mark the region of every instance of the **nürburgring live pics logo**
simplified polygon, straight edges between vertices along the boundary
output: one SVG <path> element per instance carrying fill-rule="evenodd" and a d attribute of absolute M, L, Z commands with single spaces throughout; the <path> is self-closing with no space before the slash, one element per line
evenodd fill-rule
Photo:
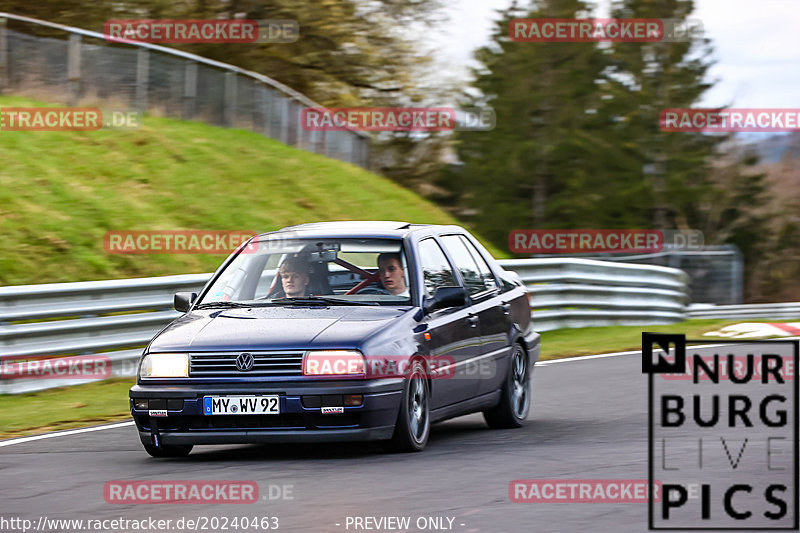
<path fill-rule="evenodd" d="M 643 333 L 643 373 L 648 374 L 648 427 L 649 485 L 648 518 L 650 530 L 798 530 L 798 340 L 729 341 L 715 346 L 686 346 L 708 341 L 687 341 L 684 335 Z M 654 479 L 661 484 L 660 500 L 652 498 Z"/>

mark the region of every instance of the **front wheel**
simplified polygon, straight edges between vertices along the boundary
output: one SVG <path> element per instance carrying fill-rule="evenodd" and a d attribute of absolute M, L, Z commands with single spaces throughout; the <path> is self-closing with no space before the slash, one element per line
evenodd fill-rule
<path fill-rule="evenodd" d="M 528 367 L 528 356 L 520 344 L 515 344 L 512 352 L 507 379 L 503 387 L 499 404 L 490 410 L 484 411 L 483 414 L 488 426 L 495 429 L 516 428 L 521 426 L 527 417 L 530 406 L 530 373 Z"/>
<path fill-rule="evenodd" d="M 429 401 L 430 393 L 423 365 L 420 361 L 414 361 L 408 378 L 405 383 L 401 407 L 392 438 L 384 444 L 387 450 L 395 452 L 418 452 L 423 450 L 427 443 L 430 431 L 430 424 Z"/>
<path fill-rule="evenodd" d="M 151 457 L 166 458 L 184 457 L 189 455 L 193 447 L 192 445 L 165 446 L 157 447 L 150 444 L 143 444 L 146 451 Z"/>

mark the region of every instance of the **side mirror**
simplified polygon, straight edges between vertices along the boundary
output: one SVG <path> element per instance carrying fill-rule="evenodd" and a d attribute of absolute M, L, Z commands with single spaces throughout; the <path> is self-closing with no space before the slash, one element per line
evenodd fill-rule
<path fill-rule="evenodd" d="M 431 312 L 435 310 L 453 307 L 459 307 L 465 305 L 467 298 L 466 290 L 462 287 L 438 287 L 432 297 L 427 299 L 425 305 L 426 312 Z"/>
<path fill-rule="evenodd" d="M 177 311 L 186 313 L 197 298 L 197 293 L 191 292 L 177 292 L 174 297 L 174 307 Z"/>

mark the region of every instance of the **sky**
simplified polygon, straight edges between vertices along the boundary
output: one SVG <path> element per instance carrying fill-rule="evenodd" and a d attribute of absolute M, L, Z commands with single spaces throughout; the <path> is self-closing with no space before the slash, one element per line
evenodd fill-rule
<path fill-rule="evenodd" d="M 691 17 L 702 21 L 706 36 L 712 40 L 716 65 L 709 70 L 709 79 L 719 80 L 696 107 L 727 105 L 740 108 L 800 108 L 800 0 L 695 0 L 696 9 Z M 471 51 L 487 41 L 496 18 L 496 11 L 509 5 L 510 0 L 452 0 L 448 10 L 451 22 L 433 39 L 438 42 L 439 58 L 445 67 L 466 79 L 471 61 Z M 533 46 L 535 43 L 518 43 L 523 46 Z"/>

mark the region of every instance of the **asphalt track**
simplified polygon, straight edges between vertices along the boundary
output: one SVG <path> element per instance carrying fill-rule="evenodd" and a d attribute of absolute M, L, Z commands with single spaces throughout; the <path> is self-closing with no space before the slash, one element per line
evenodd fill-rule
<path fill-rule="evenodd" d="M 527 425 L 517 430 L 489 430 L 480 415 L 466 416 L 435 425 L 426 451 L 415 454 L 386 454 L 375 444 L 200 446 L 187 459 L 152 459 L 143 452 L 133 425 L 0 446 L 0 517 L 22 517 L 38 523 L 39 517 L 86 519 L 170 519 L 208 517 L 278 517 L 280 531 L 336 532 L 357 531 L 384 531 L 529 532 L 647 532 L 647 504 L 639 503 L 513 503 L 509 498 L 509 483 L 516 479 L 647 479 L 647 379 L 641 372 L 641 354 L 581 358 L 537 365 L 533 377 L 533 409 Z M 103 486 L 109 480 L 207 480 L 252 480 L 258 484 L 262 500 L 248 505 L 201 504 L 118 505 L 105 502 Z M 412 520 L 409 529 L 370 529 L 347 527 L 347 517 L 381 517 L 406 515 Z M 416 520 L 422 517 L 451 517 L 452 529 L 427 529 L 417 529 Z M 270 500 L 268 495 L 270 485 L 292 485 L 292 500 Z"/>

